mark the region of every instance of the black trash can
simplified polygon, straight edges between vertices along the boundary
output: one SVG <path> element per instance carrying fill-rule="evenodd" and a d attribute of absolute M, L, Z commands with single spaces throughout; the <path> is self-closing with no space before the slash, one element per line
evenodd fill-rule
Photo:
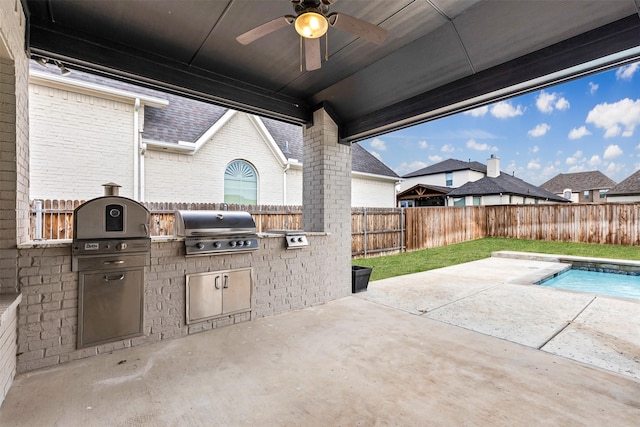
<path fill-rule="evenodd" d="M 357 266 L 352 266 L 352 293 L 355 293 L 367 290 L 368 283 L 372 270 L 372 268 Z"/>

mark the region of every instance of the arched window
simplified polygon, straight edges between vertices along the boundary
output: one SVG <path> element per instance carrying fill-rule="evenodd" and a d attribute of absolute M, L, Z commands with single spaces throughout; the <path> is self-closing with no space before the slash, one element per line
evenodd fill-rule
<path fill-rule="evenodd" d="M 245 161 L 241 160 L 235 160 L 230 163 L 225 170 L 224 181 L 224 202 L 232 204 L 242 204 L 253 205 L 257 204 L 257 175 L 255 170 L 252 165 Z"/>

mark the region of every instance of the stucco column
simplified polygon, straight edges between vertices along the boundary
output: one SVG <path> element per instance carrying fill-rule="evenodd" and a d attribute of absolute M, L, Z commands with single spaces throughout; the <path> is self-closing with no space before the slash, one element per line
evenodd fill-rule
<path fill-rule="evenodd" d="M 329 232 L 328 244 L 332 245 L 331 259 L 326 260 L 327 282 L 335 282 L 338 297 L 349 294 L 351 287 L 351 146 L 339 144 L 338 126 L 324 109 L 314 111 L 313 126 L 303 129 L 303 222 L 304 230 L 310 232 Z"/>
<path fill-rule="evenodd" d="M 17 274 L 18 265 L 16 244 L 28 241 L 29 215 L 28 185 L 29 178 L 28 155 L 28 58 L 25 48 L 25 20 L 20 1 L 0 1 L 0 293 L 10 293 L 18 291 Z"/>

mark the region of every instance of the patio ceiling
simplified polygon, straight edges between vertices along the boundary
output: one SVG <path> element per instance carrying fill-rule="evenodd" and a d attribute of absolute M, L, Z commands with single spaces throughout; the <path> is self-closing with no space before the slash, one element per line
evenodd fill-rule
<path fill-rule="evenodd" d="M 634 48 L 630 53 L 578 70 L 582 73 L 638 58 L 640 43 L 640 0 L 532 0 L 526 1 L 478 0 L 341 0 L 330 6 L 331 11 L 350 15 L 389 30 L 385 43 L 378 45 L 331 27 L 328 33 L 329 60 L 318 70 L 300 72 L 299 37 L 290 25 L 245 46 L 238 43 L 235 37 L 276 17 L 295 14 L 289 0 L 134 0 L 25 0 L 30 14 L 29 42 L 32 54 L 63 60 L 68 68 L 80 67 L 205 99 L 227 106 L 299 124 L 311 122 L 313 108 L 325 105 L 339 124 L 342 142 L 354 141 L 428 120 L 548 84 L 554 77 L 545 76 Z"/>

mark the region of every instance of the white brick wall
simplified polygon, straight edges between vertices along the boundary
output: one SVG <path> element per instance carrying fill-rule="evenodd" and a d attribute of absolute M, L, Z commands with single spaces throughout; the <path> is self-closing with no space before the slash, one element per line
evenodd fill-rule
<path fill-rule="evenodd" d="M 50 199 L 89 199 L 103 195 L 102 183 L 115 182 L 121 185 L 120 196 L 133 197 L 134 133 L 134 111 L 133 105 L 61 89 L 31 84 L 30 91 L 31 171 L 31 197 Z"/>
<path fill-rule="evenodd" d="M 446 186 L 446 174 L 443 173 L 425 176 L 406 178 L 400 185 L 400 192 L 419 184 L 442 186 Z M 466 170 L 461 171 L 456 171 L 452 173 L 453 179 L 453 183 L 452 187 L 456 188 L 461 186 L 468 182 L 474 182 L 484 177 L 486 175 L 476 171 Z"/>
<path fill-rule="evenodd" d="M 145 156 L 145 174 L 146 180 L 145 201 L 202 202 L 224 202 L 224 171 L 230 162 L 237 159 L 245 160 L 252 164 L 257 171 L 259 187 L 258 204 L 282 204 L 284 191 L 283 174 L 284 168 L 276 158 L 247 114 L 237 112 L 224 127 L 194 155 L 148 150 Z"/>
<path fill-rule="evenodd" d="M 20 1 L 0 1 L 0 405 L 13 381 L 16 369 L 17 305 L 20 301 L 20 295 L 13 294 L 18 291 L 18 255 L 16 244 L 28 241 L 29 213 L 28 207 L 29 173 L 28 84 L 27 79 L 28 59 L 24 48 L 25 20 Z"/>

